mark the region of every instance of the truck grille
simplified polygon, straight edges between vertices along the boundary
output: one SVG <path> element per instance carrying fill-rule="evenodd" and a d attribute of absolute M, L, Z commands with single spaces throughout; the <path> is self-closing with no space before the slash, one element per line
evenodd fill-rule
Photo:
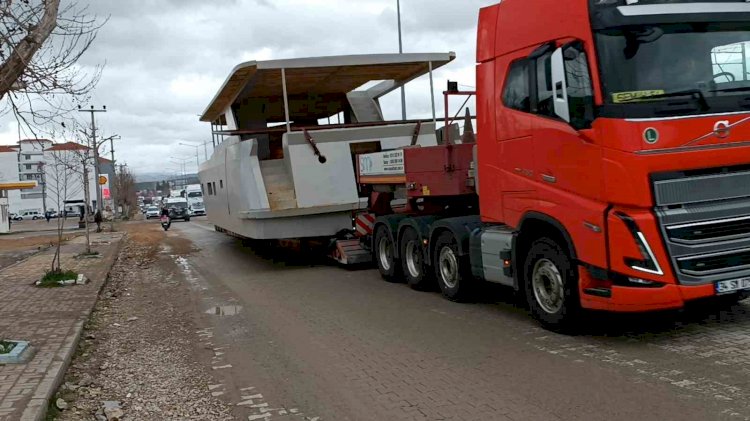
<path fill-rule="evenodd" d="M 741 250 L 693 257 L 677 258 L 679 269 L 686 273 L 695 275 L 712 274 L 728 272 L 750 268 L 750 249 Z"/>
<path fill-rule="evenodd" d="M 659 221 L 668 251 L 680 283 L 687 285 L 700 285 L 728 279 L 750 276 L 750 168 L 724 168 L 687 173 L 659 174 L 652 176 L 656 205 L 655 212 Z"/>
<path fill-rule="evenodd" d="M 667 231 L 669 239 L 677 242 L 692 243 L 733 239 L 737 238 L 750 234 L 750 215 L 743 217 L 715 221 L 701 222 L 683 225 L 679 225 L 667 227 Z"/>

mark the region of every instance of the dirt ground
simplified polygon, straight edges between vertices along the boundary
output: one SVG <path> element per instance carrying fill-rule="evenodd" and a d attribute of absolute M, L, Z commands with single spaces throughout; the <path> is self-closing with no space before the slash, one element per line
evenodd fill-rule
<path fill-rule="evenodd" d="M 121 230 L 127 231 L 128 237 L 83 336 L 78 352 L 57 396 L 67 402 L 68 409 L 61 411 L 51 407 L 51 417 L 61 420 L 110 419 L 118 415 L 121 420 L 169 420 L 174 419 L 219 420 L 232 419 L 229 407 L 210 392 L 209 385 L 215 382 L 196 356 L 195 338 L 197 329 L 192 317 L 189 292 L 177 275 L 173 261 L 166 252 L 174 253 L 176 248 L 189 251 L 193 247 L 189 241 L 169 238 L 158 223 L 138 222 L 121 225 Z M 104 411 L 106 404 L 111 408 Z"/>
<path fill-rule="evenodd" d="M 25 259 L 38 252 L 57 245 L 58 237 L 56 233 L 55 234 L 33 235 L 20 234 L 0 236 L 0 269 L 4 268 Z M 63 243 L 72 239 L 81 234 L 77 233 L 63 233 Z"/>

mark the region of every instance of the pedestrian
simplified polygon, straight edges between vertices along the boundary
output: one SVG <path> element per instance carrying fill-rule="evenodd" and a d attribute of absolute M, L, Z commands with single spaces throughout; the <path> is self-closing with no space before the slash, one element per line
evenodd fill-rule
<path fill-rule="evenodd" d="M 46 211 L 45 214 L 45 218 L 48 224 L 50 222 L 51 218 L 51 213 L 50 211 Z"/>
<path fill-rule="evenodd" d="M 102 230 L 101 226 L 102 220 L 102 215 L 100 211 L 98 209 L 95 214 L 94 220 L 97 225 L 97 232 L 101 232 Z"/>

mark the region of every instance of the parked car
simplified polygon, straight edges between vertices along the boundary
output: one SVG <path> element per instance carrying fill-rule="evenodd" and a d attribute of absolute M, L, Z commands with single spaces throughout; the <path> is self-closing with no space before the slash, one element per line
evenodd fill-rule
<path fill-rule="evenodd" d="M 35 210 L 36 211 L 24 211 L 18 215 L 17 215 L 15 219 L 16 221 L 31 220 L 43 219 L 44 215 L 40 212 Z"/>
<path fill-rule="evenodd" d="M 12 212 L 9 214 L 9 218 L 12 220 L 16 220 L 16 217 L 19 216 L 15 213 Z"/>
<path fill-rule="evenodd" d="M 81 217 L 81 215 L 80 211 L 76 210 L 66 210 L 68 211 L 64 211 L 64 215 L 66 218 Z"/>
<path fill-rule="evenodd" d="M 158 207 L 152 206 L 147 208 L 145 214 L 147 219 L 155 218 L 159 218 L 160 216 L 160 211 Z"/>

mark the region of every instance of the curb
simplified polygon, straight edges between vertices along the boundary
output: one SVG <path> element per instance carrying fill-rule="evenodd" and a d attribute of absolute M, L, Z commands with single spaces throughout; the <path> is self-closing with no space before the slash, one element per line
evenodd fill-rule
<path fill-rule="evenodd" d="M 58 390 L 62 383 L 72 360 L 83 333 L 85 323 L 89 320 L 94 309 L 98 303 L 101 293 L 109 281 L 111 271 L 117 261 L 123 243 L 127 237 L 127 233 L 123 233 L 114 252 L 115 258 L 107 271 L 106 275 L 96 294 L 96 298 L 92 306 L 88 309 L 81 313 L 81 319 L 74 325 L 73 332 L 69 340 L 70 346 L 66 347 L 65 353 L 62 357 L 62 361 L 53 363 L 50 369 L 45 375 L 23 412 L 20 419 L 22 421 L 41 421 L 45 420 L 50 402 Z"/>

